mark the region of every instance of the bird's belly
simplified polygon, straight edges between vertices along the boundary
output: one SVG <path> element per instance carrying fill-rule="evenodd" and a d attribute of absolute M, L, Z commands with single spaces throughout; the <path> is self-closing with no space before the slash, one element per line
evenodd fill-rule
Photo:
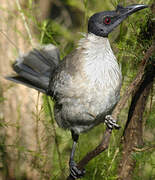
<path fill-rule="evenodd" d="M 72 98 L 74 97 L 68 98 L 64 98 L 61 102 L 61 106 L 55 106 L 55 118 L 59 126 L 63 128 L 70 129 L 74 130 L 75 132 L 80 133 L 88 130 L 101 122 L 104 122 L 104 117 L 112 111 L 119 99 L 119 93 L 117 93 L 113 90 L 103 91 L 103 89 L 87 89 L 87 92 L 86 92 L 79 97 L 77 98 Z"/>
<path fill-rule="evenodd" d="M 107 114 L 111 113 L 113 109 L 118 101 L 120 96 L 119 95 L 119 91 L 117 90 L 118 91 L 109 88 L 106 92 L 105 89 L 101 89 L 101 91 L 94 91 L 92 94 L 91 100 L 89 106 L 89 110 L 91 114 L 95 114 L 93 115 L 95 116 L 97 120 L 101 118 L 102 120 L 100 121 L 103 121 L 103 119 Z"/>

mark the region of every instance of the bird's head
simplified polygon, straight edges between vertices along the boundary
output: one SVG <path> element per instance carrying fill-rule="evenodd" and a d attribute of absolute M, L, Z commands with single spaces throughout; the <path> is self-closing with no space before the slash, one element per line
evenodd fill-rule
<path fill-rule="evenodd" d="M 136 5 L 132 5 L 125 7 L 123 7 L 119 5 L 117 6 L 116 10 L 112 11 L 106 11 L 97 13 L 90 17 L 88 23 L 88 32 L 90 32 L 98 36 L 105 37 L 107 37 L 110 32 L 116 27 L 125 19 L 132 14 L 140 10 L 148 7 L 147 5 L 137 4 Z"/>

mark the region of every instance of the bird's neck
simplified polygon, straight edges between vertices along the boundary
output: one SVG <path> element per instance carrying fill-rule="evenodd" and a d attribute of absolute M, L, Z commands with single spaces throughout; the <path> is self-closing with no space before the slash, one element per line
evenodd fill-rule
<path fill-rule="evenodd" d="M 97 36 L 96 35 L 92 33 L 87 33 L 89 34 L 86 34 L 84 38 L 82 38 L 79 42 L 79 49 L 83 49 L 84 50 L 83 53 L 87 55 L 88 53 L 88 55 L 93 57 L 101 55 L 103 56 L 102 58 L 103 62 L 104 60 L 106 61 L 110 60 L 108 61 L 117 61 L 115 56 L 114 55 L 110 45 L 109 41 L 107 37 L 103 37 Z M 92 58 L 89 60 L 97 60 L 96 58 Z M 108 58 L 111 57 L 110 59 Z"/>
<path fill-rule="evenodd" d="M 89 34 L 84 37 L 86 38 L 81 39 L 79 43 L 79 49 L 83 49 L 82 51 L 83 53 L 84 69 L 86 76 L 91 79 L 92 83 L 94 82 L 98 82 L 103 86 L 105 86 L 105 83 L 109 83 L 109 87 L 112 84 L 114 86 L 119 82 L 121 81 L 121 72 L 115 56 L 114 55 L 109 42 L 108 38 L 105 38 L 97 36 L 91 33 L 89 33 Z"/>

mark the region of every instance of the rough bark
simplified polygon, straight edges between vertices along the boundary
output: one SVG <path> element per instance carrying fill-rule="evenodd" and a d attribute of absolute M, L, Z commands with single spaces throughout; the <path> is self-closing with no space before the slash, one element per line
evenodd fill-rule
<path fill-rule="evenodd" d="M 153 83 L 155 75 L 155 61 L 154 57 L 155 49 L 155 23 L 153 23 L 151 27 L 153 41 L 152 45 L 149 49 L 144 57 L 143 61 L 141 63 L 141 68 L 144 73 L 143 77 L 139 84 L 136 85 L 133 94 L 132 100 L 129 111 L 128 115 L 128 119 L 125 127 L 123 137 L 123 142 L 122 140 L 123 145 L 122 158 L 119 165 L 118 173 L 119 177 L 118 179 L 120 180 L 124 180 L 124 179 L 128 180 L 132 180 L 132 174 L 135 167 L 135 165 L 136 161 L 132 158 L 132 154 L 137 147 L 142 146 L 143 146 L 143 131 L 144 127 L 143 119 L 143 115 L 149 94 L 153 86 Z M 153 3 L 151 7 L 152 13 L 153 14 L 155 10 L 155 3 Z M 146 56 L 151 57 L 151 56 L 154 58 L 145 58 Z"/>
<path fill-rule="evenodd" d="M 145 76 L 141 84 L 137 89 L 134 94 L 130 108 L 128 116 L 128 120 L 124 131 L 123 145 L 122 160 L 121 159 L 118 175 L 119 173 L 119 179 L 122 180 L 126 179 L 127 180 L 131 180 L 132 178 L 132 173 L 135 166 L 136 161 L 132 158 L 132 154 L 135 148 L 143 145 L 143 115 L 148 97 L 151 89 L 153 85 L 153 81 L 155 74 L 155 70 L 152 64 L 148 66 L 150 67 L 146 71 Z"/>

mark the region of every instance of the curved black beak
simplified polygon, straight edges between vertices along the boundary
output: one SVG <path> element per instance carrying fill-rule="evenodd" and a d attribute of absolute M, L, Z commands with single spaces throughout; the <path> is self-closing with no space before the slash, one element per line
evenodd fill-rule
<path fill-rule="evenodd" d="M 130 5 L 126 7 L 125 7 L 118 5 L 115 11 L 116 13 L 116 19 L 112 26 L 109 28 L 109 32 L 110 32 L 116 27 L 124 20 L 129 16 L 134 13 L 138 11 L 148 7 L 147 5 L 139 4 L 133 4 L 135 5 Z"/>
<path fill-rule="evenodd" d="M 120 16 L 121 18 L 122 16 L 122 20 L 123 20 L 130 15 L 138 11 L 148 7 L 147 5 L 139 4 L 133 4 L 135 5 L 130 5 L 126 7 L 121 7 L 123 6 L 118 5 L 116 11 Z"/>

